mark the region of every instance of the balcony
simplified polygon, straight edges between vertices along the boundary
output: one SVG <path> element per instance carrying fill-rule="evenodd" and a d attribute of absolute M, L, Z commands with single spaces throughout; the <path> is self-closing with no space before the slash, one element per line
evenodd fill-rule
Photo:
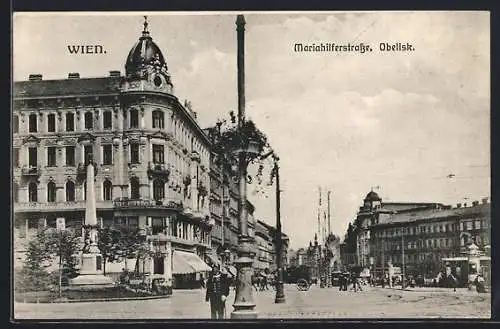
<path fill-rule="evenodd" d="M 181 201 L 164 199 L 164 200 L 141 199 L 135 200 L 123 198 L 121 199 L 116 199 L 113 203 L 115 208 L 126 209 L 144 209 L 148 208 L 161 209 L 169 209 L 179 211 L 183 211 L 183 205 Z"/>
<path fill-rule="evenodd" d="M 35 177 L 39 177 L 41 173 L 40 166 L 33 166 L 29 165 L 27 166 L 23 166 L 21 172 L 23 176 Z"/>
<path fill-rule="evenodd" d="M 165 179 L 163 180 L 168 180 L 170 173 L 170 166 L 166 164 L 160 163 L 156 163 L 148 162 L 148 176 L 150 179 L 154 177 L 159 177 Z"/>

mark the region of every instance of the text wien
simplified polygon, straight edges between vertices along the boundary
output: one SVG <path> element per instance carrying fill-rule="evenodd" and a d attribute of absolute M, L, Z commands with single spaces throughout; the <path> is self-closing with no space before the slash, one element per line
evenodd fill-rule
<path fill-rule="evenodd" d="M 70 54 L 106 54 L 106 52 L 103 47 L 102 45 L 68 45 L 67 47 Z"/>

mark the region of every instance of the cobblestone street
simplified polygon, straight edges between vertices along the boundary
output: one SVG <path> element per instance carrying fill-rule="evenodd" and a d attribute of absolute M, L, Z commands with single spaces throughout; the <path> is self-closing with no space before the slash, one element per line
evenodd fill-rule
<path fill-rule="evenodd" d="M 322 289 L 316 286 L 305 292 L 297 291 L 294 285 L 285 285 L 286 304 L 274 304 L 275 291 L 253 292 L 259 318 L 362 318 L 373 318 L 377 319 L 390 318 L 490 318 L 491 311 L 490 302 L 491 294 L 482 294 L 464 289 L 455 291 L 443 289 L 402 291 L 397 289 L 367 288 L 362 292 L 341 292 L 336 288 Z M 15 303 L 14 308 L 16 319 L 204 319 L 209 318 L 209 304 L 204 302 L 204 290 L 176 290 L 171 298 L 151 300 L 107 302 L 52 304 L 33 304 Z M 234 297 L 234 290 L 230 295 L 227 313 L 231 314 Z"/>

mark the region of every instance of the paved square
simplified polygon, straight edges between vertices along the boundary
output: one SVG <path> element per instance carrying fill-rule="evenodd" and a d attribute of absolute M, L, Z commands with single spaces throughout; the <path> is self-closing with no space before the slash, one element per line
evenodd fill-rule
<path fill-rule="evenodd" d="M 402 291 L 397 289 L 367 288 L 363 292 L 340 291 L 336 288 L 328 288 L 322 289 L 316 286 L 311 286 L 310 290 L 305 292 L 298 291 L 294 285 L 285 285 L 286 304 L 274 304 L 275 291 L 253 292 L 254 300 L 260 318 L 284 319 L 289 318 L 301 319 L 308 318 L 372 318 L 376 319 L 391 318 L 480 318 L 487 319 L 491 318 L 491 294 L 481 294 L 461 288 L 455 292 L 447 289 L 414 289 L 410 291 Z M 84 303 L 37 304 L 14 303 L 15 319 L 193 319 L 206 319 L 210 318 L 209 304 L 204 301 L 205 290 L 174 290 L 174 296 L 166 299 L 127 301 Z M 234 290 L 228 300 L 228 315 L 230 315 L 234 298 Z"/>

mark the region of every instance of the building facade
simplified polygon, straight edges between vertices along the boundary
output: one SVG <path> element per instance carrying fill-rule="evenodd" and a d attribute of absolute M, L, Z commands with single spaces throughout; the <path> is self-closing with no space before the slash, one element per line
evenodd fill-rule
<path fill-rule="evenodd" d="M 118 71 L 111 71 L 109 77 L 81 78 L 78 73 L 70 73 L 67 80 L 44 80 L 40 74 L 30 75 L 29 80 L 15 82 L 13 104 L 13 178 L 14 224 L 20 247 L 39 227 L 61 225 L 80 233 L 84 219 L 86 175 L 86 166 L 91 160 L 96 166 L 96 193 L 97 213 L 102 226 L 113 226 L 142 229 L 147 235 L 150 247 L 158 251 L 158 256 L 149 263 L 150 273 L 164 276 L 170 280 L 172 275 L 183 275 L 206 270 L 203 259 L 211 247 L 212 220 L 209 207 L 210 193 L 210 141 L 196 121 L 196 114 L 187 102 L 183 106 L 175 96 L 173 85 L 164 55 L 153 41 L 146 23 L 142 34 L 125 59 L 125 76 Z M 191 268 L 175 266 L 181 262 L 193 264 Z"/>
<path fill-rule="evenodd" d="M 365 267 L 372 267 L 379 270 L 387 268 L 388 264 L 405 269 L 405 273 L 416 275 L 420 274 L 429 276 L 436 275 L 443 267 L 443 259 L 458 257 L 466 253 L 470 245 L 474 243 L 481 250 L 489 249 L 490 241 L 491 206 L 486 198 L 480 203 L 476 201 L 469 206 L 460 204 L 454 207 L 437 203 L 383 203 L 376 193 L 372 191 L 367 196 L 355 222 L 357 231 L 357 257 L 358 265 Z"/>

